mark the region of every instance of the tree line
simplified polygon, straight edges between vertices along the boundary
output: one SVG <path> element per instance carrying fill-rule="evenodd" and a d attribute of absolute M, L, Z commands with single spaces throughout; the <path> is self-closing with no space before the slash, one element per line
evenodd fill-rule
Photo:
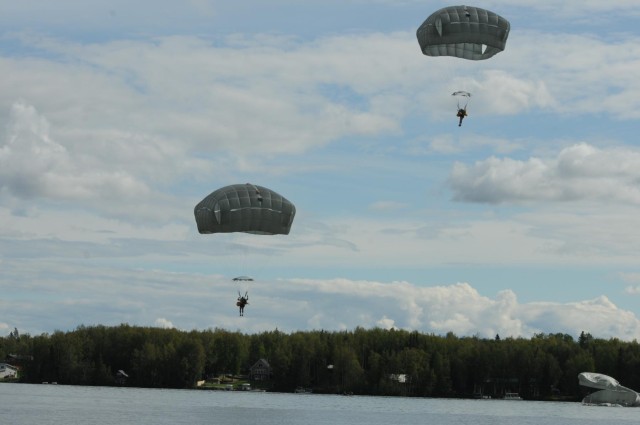
<path fill-rule="evenodd" d="M 272 368 L 269 380 L 255 384 L 273 391 L 291 391 L 298 387 L 312 388 L 314 392 L 437 397 L 499 397 L 506 392 L 517 392 L 526 399 L 560 399 L 579 400 L 584 390 L 579 387 L 577 377 L 580 372 L 589 371 L 610 375 L 632 389 L 640 389 L 640 345 L 637 341 L 627 342 L 616 339 L 598 339 L 584 332 L 576 339 L 567 334 L 538 334 L 530 338 L 503 338 L 458 337 L 451 333 L 444 335 L 426 334 L 413 331 L 357 328 L 351 331 L 305 331 L 286 333 L 277 330 L 253 334 L 216 329 L 186 331 L 125 325 L 117 326 L 81 326 L 72 331 L 35 336 L 19 335 L 17 330 L 0 339 L 0 358 L 20 365 L 20 381 L 29 383 L 52 382 L 81 385 L 117 385 L 116 374 L 120 369 L 128 375 L 127 385 L 140 387 L 193 388 L 197 381 L 220 375 L 246 375 L 253 364 L 260 359 L 266 359 Z"/>

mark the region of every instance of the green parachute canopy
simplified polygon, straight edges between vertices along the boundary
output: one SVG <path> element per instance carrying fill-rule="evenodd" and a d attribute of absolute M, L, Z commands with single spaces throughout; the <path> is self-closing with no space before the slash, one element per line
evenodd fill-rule
<path fill-rule="evenodd" d="M 248 276 L 239 276 L 232 279 L 235 282 L 250 282 L 254 281 L 254 279 Z"/>
<path fill-rule="evenodd" d="M 430 56 L 449 56 L 473 60 L 482 60 L 487 59 L 504 50 L 510 29 L 510 24 L 507 20 L 493 12 L 481 8 L 463 5 L 446 7 L 439 10 L 430 15 L 417 30 L 417 38 L 423 54 Z"/>
<path fill-rule="evenodd" d="M 281 195 L 267 188 L 247 183 L 226 186 L 213 192 L 198 203 L 194 209 L 195 218 L 199 233 L 204 234 L 241 232 L 266 235 L 289 234 L 296 210 L 294 205 Z"/>

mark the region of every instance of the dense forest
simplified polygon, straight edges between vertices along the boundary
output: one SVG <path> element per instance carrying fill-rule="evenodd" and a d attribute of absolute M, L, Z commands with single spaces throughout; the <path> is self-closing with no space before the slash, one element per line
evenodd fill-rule
<path fill-rule="evenodd" d="M 566 334 L 538 334 L 531 338 L 491 338 L 444 336 L 399 330 L 369 329 L 336 332 L 316 331 L 284 333 L 277 330 L 255 334 L 246 334 L 219 329 L 192 331 L 131 326 L 124 324 L 116 327 L 82 326 L 73 331 L 34 336 L 18 334 L 17 330 L 0 339 L 0 358 L 20 366 L 20 381 L 34 383 L 54 381 L 61 384 L 96 385 L 117 385 L 116 374 L 120 369 L 129 375 L 125 385 L 143 387 L 193 388 L 197 381 L 217 376 L 246 375 L 253 364 L 263 358 L 271 365 L 270 379 L 256 384 L 273 391 L 291 391 L 298 387 L 312 388 L 314 392 L 380 395 L 446 397 L 500 396 L 507 392 L 517 392 L 526 399 L 556 399 L 578 400 L 583 393 L 577 382 L 577 374 L 586 370 L 613 376 L 629 388 L 640 388 L 640 343 L 598 338 L 584 332 L 576 339 Z"/>

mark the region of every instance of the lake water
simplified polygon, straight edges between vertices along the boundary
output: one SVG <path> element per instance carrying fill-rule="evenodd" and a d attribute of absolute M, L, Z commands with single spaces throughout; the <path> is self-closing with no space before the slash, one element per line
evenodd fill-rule
<path fill-rule="evenodd" d="M 408 424 L 450 425 L 455 424 L 491 425 L 632 424 L 640 424 L 640 408 L 606 407 L 584 406 L 579 403 L 489 400 L 463 400 L 387 397 L 336 396 L 326 395 L 212 391 L 202 390 L 175 390 L 1 383 L 0 388 L 0 425 L 18 425 L 133 424 L 140 425 L 185 424 L 280 425 L 297 424 L 312 425 L 329 424 L 333 425 L 350 424 L 375 425 Z"/>

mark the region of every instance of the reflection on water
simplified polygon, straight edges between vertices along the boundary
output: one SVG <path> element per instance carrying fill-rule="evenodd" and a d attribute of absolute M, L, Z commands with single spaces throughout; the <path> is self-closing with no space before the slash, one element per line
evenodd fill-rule
<path fill-rule="evenodd" d="M 63 424 L 119 424 L 155 425 L 170 424 L 228 424 L 239 425 L 302 424 L 306 425 L 339 424 L 387 425 L 392 424 L 510 424 L 528 424 L 543 425 L 604 423 L 637 424 L 640 417 L 640 409 L 594 407 L 584 406 L 579 403 L 568 403 L 492 400 L 466 400 L 384 397 L 335 396 L 327 395 L 237 392 L 194 390 L 176 390 L 48 385 L 10 384 L 0 384 L 0 398 L 2 405 L 0 425 Z"/>

